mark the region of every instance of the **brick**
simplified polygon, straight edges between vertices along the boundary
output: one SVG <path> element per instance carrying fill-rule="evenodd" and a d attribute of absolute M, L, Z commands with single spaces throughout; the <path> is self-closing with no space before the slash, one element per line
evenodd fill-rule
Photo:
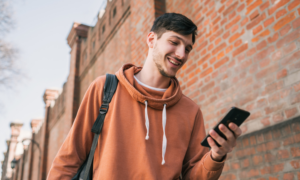
<path fill-rule="evenodd" d="M 272 130 L 273 138 L 276 139 L 281 138 L 282 134 L 281 136 L 281 132 L 280 129 L 274 129 Z"/>
<path fill-rule="evenodd" d="M 228 19 L 230 20 L 234 17 L 236 16 L 236 12 L 234 11 L 232 12 L 228 15 Z"/>
<path fill-rule="evenodd" d="M 266 153 L 265 152 L 264 157 L 265 162 L 271 163 L 270 162 L 276 161 L 276 156 L 275 156 L 271 153 Z"/>
<path fill-rule="evenodd" d="M 263 162 L 264 162 L 263 159 L 264 158 L 260 155 L 255 155 L 252 159 L 254 165 L 258 165 Z"/>
<path fill-rule="evenodd" d="M 225 5 L 223 5 L 223 6 L 219 8 L 218 13 L 223 13 L 221 12 L 225 9 Z"/>
<path fill-rule="evenodd" d="M 258 134 L 256 135 L 257 141 L 258 145 L 259 144 L 264 142 L 264 139 L 263 134 Z M 259 150 L 263 150 L 261 148 L 263 147 L 260 147 Z"/>
<path fill-rule="evenodd" d="M 268 58 L 261 60 L 259 63 L 260 67 L 262 68 L 266 67 L 270 64 L 271 60 L 270 58 Z M 259 49 L 259 48 L 258 47 L 258 49 Z"/>
<path fill-rule="evenodd" d="M 290 4 L 288 7 L 289 12 L 290 11 L 295 8 L 299 5 L 300 5 L 300 1 L 299 0 L 295 0 L 291 3 Z"/>
<path fill-rule="evenodd" d="M 207 55 L 200 59 L 197 64 L 200 65 L 201 65 L 207 61 L 211 56 L 212 55 L 208 54 Z"/>
<path fill-rule="evenodd" d="M 265 21 L 264 22 L 264 26 L 265 28 L 271 24 L 275 21 L 274 17 L 272 17 L 270 18 Z"/>
<path fill-rule="evenodd" d="M 287 69 L 285 69 L 281 70 L 281 71 L 277 73 L 277 79 L 279 79 L 287 76 Z"/>
<path fill-rule="evenodd" d="M 214 87 L 215 83 L 213 81 L 203 87 L 202 89 L 201 87 L 201 91 L 202 93 L 205 92 L 210 89 Z"/>
<path fill-rule="evenodd" d="M 290 1 L 288 0 L 282 0 L 278 1 L 278 3 L 273 5 L 270 9 L 269 7 L 269 15 L 273 14 L 276 10 L 282 7 Z"/>
<path fill-rule="evenodd" d="M 226 16 L 227 15 L 237 7 L 238 3 L 239 2 L 235 2 L 235 3 L 231 5 L 223 12 L 223 16 Z"/>
<path fill-rule="evenodd" d="M 253 35 L 255 35 L 264 29 L 263 28 L 260 24 L 258 27 L 257 25 L 257 27 L 253 29 Z"/>
<path fill-rule="evenodd" d="M 248 18 L 249 17 L 244 17 L 244 19 L 242 20 L 240 25 L 243 26 L 249 21 Z"/>
<path fill-rule="evenodd" d="M 249 30 L 253 28 L 253 27 L 257 25 L 266 18 L 266 17 L 265 13 L 264 13 L 260 15 L 252 21 L 246 26 L 246 29 Z"/>
<path fill-rule="evenodd" d="M 237 39 L 242 35 L 243 35 L 245 31 L 244 32 L 244 28 L 240 33 L 236 33 L 232 35 L 229 39 L 229 43 L 231 43 L 235 41 Z"/>
<path fill-rule="evenodd" d="M 262 0 L 256 0 L 254 3 L 247 7 L 247 10 L 246 15 L 250 13 L 251 11 L 257 7 L 262 4 Z"/>
<path fill-rule="evenodd" d="M 255 59 L 257 61 L 259 61 L 265 58 L 273 52 L 275 51 L 275 50 L 274 46 L 271 46 L 266 49 L 256 54 Z"/>
<path fill-rule="evenodd" d="M 223 36 L 222 35 L 223 39 L 227 39 L 230 35 L 230 31 L 227 31 Z"/>
<path fill-rule="evenodd" d="M 277 155 L 278 159 L 285 159 L 289 158 L 290 154 L 289 156 L 289 151 L 285 149 L 283 150 L 279 150 Z"/>
<path fill-rule="evenodd" d="M 289 125 L 287 125 L 281 129 L 282 133 L 283 136 L 287 136 L 291 135 L 292 131 L 291 133 L 291 129 Z"/>
<path fill-rule="evenodd" d="M 294 174 L 292 173 L 285 173 L 283 176 L 283 180 L 294 180 Z"/>
<path fill-rule="evenodd" d="M 248 43 L 246 43 L 244 44 L 239 47 L 232 53 L 233 57 L 234 57 L 239 54 L 243 52 L 248 49 Z"/>
<path fill-rule="evenodd" d="M 270 122 L 269 117 L 268 117 L 261 119 L 260 123 L 261 122 L 264 126 L 269 126 L 270 124 Z"/>
<path fill-rule="evenodd" d="M 298 19 L 294 20 L 292 24 L 294 29 L 298 28 L 300 25 L 300 18 L 296 18 Z"/>
<path fill-rule="evenodd" d="M 294 116 L 298 113 L 298 111 L 296 107 L 295 107 L 293 108 L 292 108 L 285 110 L 285 114 L 288 119 Z"/>
<path fill-rule="evenodd" d="M 249 159 L 247 158 L 241 161 L 241 163 L 243 168 L 248 167 L 249 167 L 250 163 Z"/>
<path fill-rule="evenodd" d="M 295 91 L 296 92 L 300 91 L 300 83 L 297 84 L 293 86 L 295 87 L 293 87 Z"/>
<path fill-rule="evenodd" d="M 222 39 L 220 38 L 219 38 L 215 40 L 215 44 L 216 46 L 220 43 Z"/>
<path fill-rule="evenodd" d="M 280 48 L 285 45 L 293 41 L 294 40 L 299 38 L 300 36 L 300 29 L 299 29 L 297 30 L 296 30 L 287 35 L 283 38 L 278 41 L 277 42 L 276 44 L 278 48 Z"/>
<path fill-rule="evenodd" d="M 226 23 L 225 28 L 226 30 L 230 28 L 241 20 L 241 16 L 239 15 L 237 16 L 231 21 L 227 24 Z"/>
<path fill-rule="evenodd" d="M 293 136 L 295 143 L 299 143 L 300 141 L 300 133 L 298 134 L 297 134 Z"/>
<path fill-rule="evenodd" d="M 270 4 L 268 0 L 267 2 L 266 2 L 260 6 L 260 10 L 263 11 L 267 8 L 268 8 Z"/>
<path fill-rule="evenodd" d="M 238 30 L 239 26 L 240 25 L 234 25 L 231 29 L 232 34 L 233 33 L 237 30 Z"/>
<path fill-rule="evenodd" d="M 279 37 L 278 33 L 276 33 L 272 36 L 274 37 L 269 37 L 268 40 L 269 43 L 273 43 L 273 42 L 277 41 L 277 40 Z"/>
<path fill-rule="evenodd" d="M 224 58 L 217 62 L 214 66 L 215 69 L 219 68 L 221 66 L 230 60 L 229 59 L 228 57 L 224 57 Z"/>
<path fill-rule="evenodd" d="M 276 31 L 280 29 L 284 26 L 289 23 L 296 18 L 295 13 L 296 12 L 293 12 L 289 14 L 277 22 L 273 27 L 274 30 Z"/>
<path fill-rule="evenodd" d="M 258 16 L 259 14 L 258 10 L 256 10 L 251 14 L 250 14 L 249 18 L 250 16 L 250 20 L 252 20 Z"/>
<path fill-rule="evenodd" d="M 284 139 L 283 140 L 283 145 L 285 146 L 289 145 L 294 144 L 294 138 L 292 137 L 288 137 Z"/>
<path fill-rule="evenodd" d="M 227 53 L 228 53 L 233 49 L 233 45 L 231 45 L 227 47 L 225 51 Z"/>
<path fill-rule="evenodd" d="M 253 41 L 251 42 L 256 42 L 260 40 L 261 38 L 265 38 L 264 37 L 269 35 L 270 33 L 271 32 L 267 29 L 265 30 L 257 36 L 251 40 Z"/>
<path fill-rule="evenodd" d="M 298 147 L 291 147 L 291 150 L 290 151 L 292 155 L 292 157 L 299 157 L 300 155 L 300 148 Z"/>
<path fill-rule="evenodd" d="M 226 43 L 222 43 L 222 44 L 216 47 L 212 52 L 213 56 L 214 55 L 220 51 L 221 50 L 225 48 L 226 47 Z"/>
<path fill-rule="evenodd" d="M 245 7 L 245 6 L 246 5 L 242 4 L 237 8 L 237 12 L 241 12 Z"/>
<path fill-rule="evenodd" d="M 277 12 L 275 17 L 277 18 L 275 19 L 278 19 L 287 13 L 286 9 L 283 9 Z"/>
<path fill-rule="evenodd" d="M 263 41 L 256 46 L 257 50 L 259 51 L 266 47 L 268 45 L 266 41 L 265 40 Z"/>
<path fill-rule="evenodd" d="M 217 55 L 217 60 L 222 59 L 220 58 L 224 57 L 225 53 L 224 55 L 224 52 L 222 52 Z"/>
<path fill-rule="evenodd" d="M 284 165 L 285 164 L 282 163 L 272 166 L 272 172 L 275 173 L 282 171 L 284 169 Z"/>
<path fill-rule="evenodd" d="M 240 39 L 238 40 L 234 43 L 234 47 L 237 47 L 241 45 L 242 44 L 242 40 Z"/>
<path fill-rule="evenodd" d="M 282 112 L 280 112 L 275 114 L 274 114 L 272 118 L 272 120 L 276 123 L 280 122 L 284 120 L 284 116 Z"/>

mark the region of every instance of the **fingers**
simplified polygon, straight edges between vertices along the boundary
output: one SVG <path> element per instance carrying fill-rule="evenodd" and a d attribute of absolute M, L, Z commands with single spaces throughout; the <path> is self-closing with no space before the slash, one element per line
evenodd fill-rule
<path fill-rule="evenodd" d="M 232 148 L 231 149 L 227 141 L 223 138 L 216 132 L 214 130 L 210 130 L 209 134 L 210 134 L 213 139 L 221 146 L 221 150 L 225 151 L 226 153 L 230 151 Z M 220 153 L 222 153 L 221 151 Z"/>
<path fill-rule="evenodd" d="M 234 123 L 229 123 L 229 127 L 234 133 L 236 138 L 237 138 L 242 134 L 242 130 Z"/>
<path fill-rule="evenodd" d="M 229 152 L 231 152 L 233 147 L 237 146 L 236 145 L 236 137 L 225 125 L 221 124 L 219 126 L 220 131 L 226 136 L 227 140 L 228 143 L 230 147 L 229 148 Z"/>

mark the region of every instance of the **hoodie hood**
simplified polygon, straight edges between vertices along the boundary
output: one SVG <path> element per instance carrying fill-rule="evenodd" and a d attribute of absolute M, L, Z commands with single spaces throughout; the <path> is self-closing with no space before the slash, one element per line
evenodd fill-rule
<path fill-rule="evenodd" d="M 145 101 L 147 101 L 149 107 L 154 108 L 152 109 L 162 110 L 164 109 L 164 105 L 165 103 L 167 108 L 172 106 L 176 104 L 181 98 L 182 96 L 182 92 L 178 81 L 175 77 L 171 79 L 170 85 L 166 91 L 164 93 L 161 99 L 158 99 L 152 96 L 150 96 L 144 95 L 135 88 L 133 84 L 134 82 L 134 75 L 138 73 L 138 72 L 142 70 L 142 67 L 137 67 L 132 64 L 124 64 L 119 70 L 116 74 L 117 78 L 118 78 L 119 82 L 125 86 L 128 92 L 132 97 L 132 98 L 141 103 L 145 104 Z"/>

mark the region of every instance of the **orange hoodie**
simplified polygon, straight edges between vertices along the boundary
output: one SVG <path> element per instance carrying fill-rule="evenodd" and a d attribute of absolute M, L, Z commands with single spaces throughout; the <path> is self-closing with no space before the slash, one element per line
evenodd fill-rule
<path fill-rule="evenodd" d="M 141 69 L 130 64 L 126 64 L 116 74 L 119 80 L 119 84 L 110 104 L 95 152 L 93 166 L 93 175 L 94 179 L 108 180 L 118 180 L 122 179 L 129 180 L 170 180 L 179 179 L 180 173 L 182 173 L 184 179 L 214 180 L 219 178 L 225 162 L 217 162 L 212 160 L 208 148 L 201 146 L 200 143 L 205 136 L 204 124 L 201 111 L 195 103 L 183 94 L 176 78 L 171 79 L 170 87 L 164 92 L 154 91 L 138 84 L 134 78 L 134 74 L 138 73 Z M 89 153 L 94 135 L 91 131 L 93 124 L 96 119 L 102 100 L 102 91 L 105 80 L 105 76 L 101 76 L 94 81 L 88 89 L 83 99 L 72 127 L 66 139 L 54 160 L 48 176 L 48 180 L 70 180 L 75 174 Z"/>

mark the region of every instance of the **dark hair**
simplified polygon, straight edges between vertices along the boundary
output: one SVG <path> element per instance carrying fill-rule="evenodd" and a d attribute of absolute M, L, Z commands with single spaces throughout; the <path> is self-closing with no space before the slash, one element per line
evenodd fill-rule
<path fill-rule="evenodd" d="M 190 19 L 185 16 L 181 14 L 173 13 L 166 13 L 156 18 L 151 29 L 151 31 L 157 34 L 158 38 L 159 39 L 162 35 L 164 33 L 167 31 L 173 31 L 180 34 L 185 35 L 193 34 L 192 35 L 192 40 L 193 44 L 195 41 L 195 37 L 197 34 L 197 27 Z"/>

